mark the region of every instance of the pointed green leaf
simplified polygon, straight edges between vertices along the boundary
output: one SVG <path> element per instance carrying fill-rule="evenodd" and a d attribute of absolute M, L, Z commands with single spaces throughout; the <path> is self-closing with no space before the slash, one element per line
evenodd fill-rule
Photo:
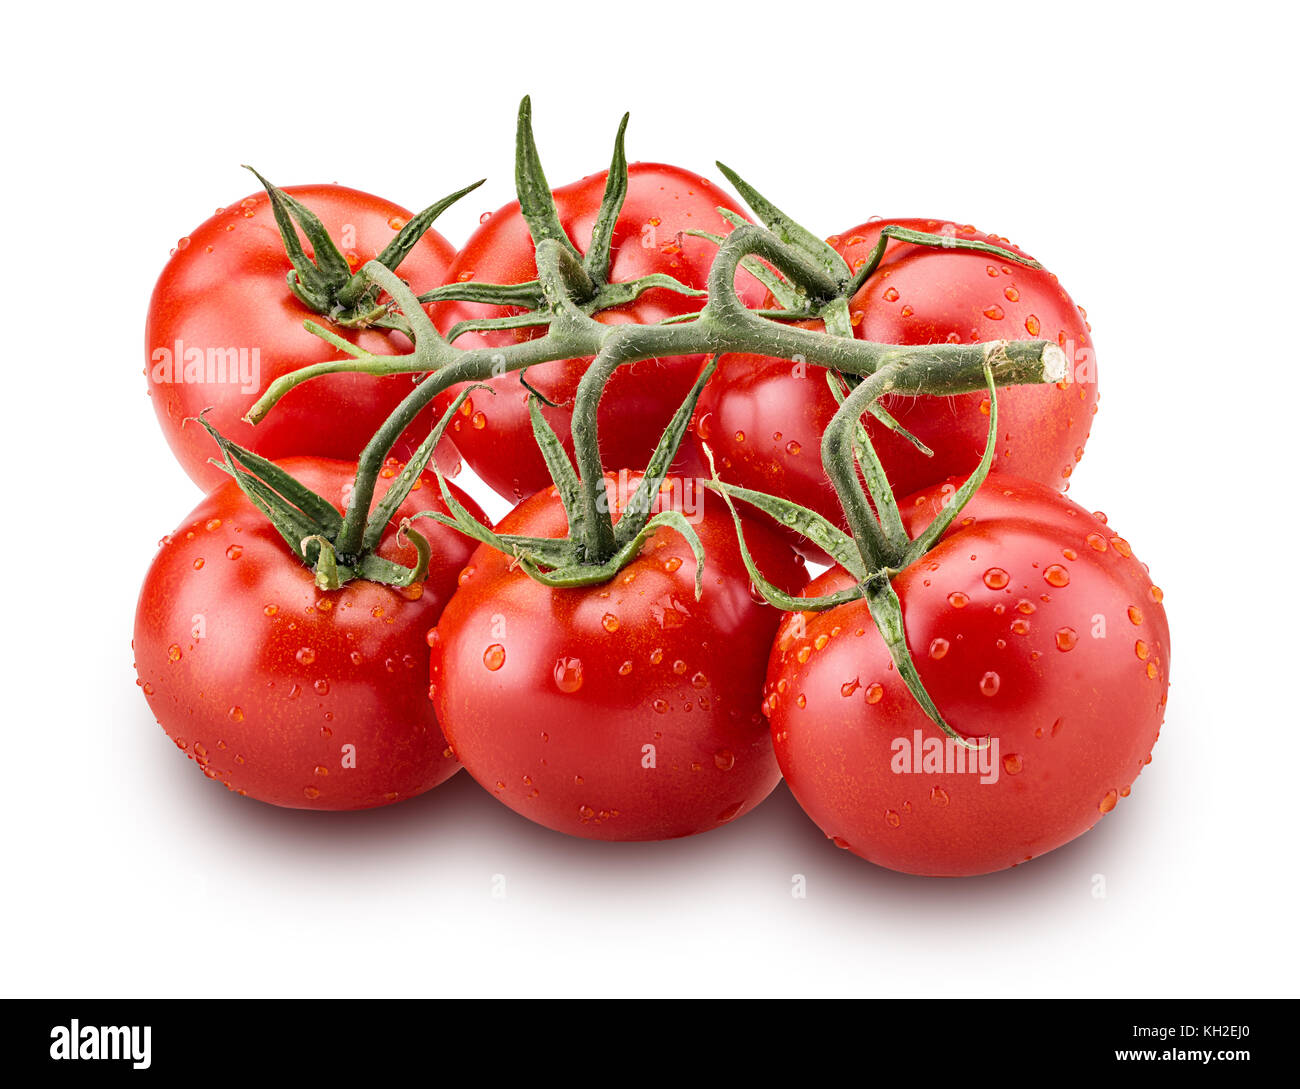
<path fill-rule="evenodd" d="M 762 222 L 784 242 L 802 250 L 836 283 L 846 283 L 851 277 L 851 271 L 842 257 L 827 243 L 804 228 L 765 198 L 730 168 L 719 162 L 717 165 Z"/>
<path fill-rule="evenodd" d="M 584 268 L 594 284 L 601 285 L 608 281 L 612 241 L 616 223 L 628 190 L 628 171 L 624 145 L 624 141 L 629 115 L 625 113 L 618 128 L 611 164 L 607 177 L 606 187 L 594 226 L 590 243 L 583 261 Z"/>
<path fill-rule="evenodd" d="M 615 543 L 619 548 L 638 535 L 646 524 L 655 500 L 683 440 L 704 387 L 717 368 L 718 356 L 710 357 L 688 395 L 676 411 L 662 435 L 615 528 Z"/>
<path fill-rule="evenodd" d="M 534 139 L 530 98 L 525 96 L 521 102 L 518 117 L 516 155 L 516 187 L 522 215 L 528 226 L 535 245 L 546 239 L 552 239 L 568 249 L 577 261 L 581 263 L 582 257 L 569 238 L 560 221 L 553 197 L 542 167 Z"/>

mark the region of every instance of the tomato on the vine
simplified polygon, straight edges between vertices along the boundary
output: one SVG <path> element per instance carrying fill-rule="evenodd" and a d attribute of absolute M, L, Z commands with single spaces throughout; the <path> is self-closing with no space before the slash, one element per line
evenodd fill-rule
<path fill-rule="evenodd" d="M 242 418 L 275 379 L 307 366 L 339 359 L 341 351 L 303 328 L 303 320 L 312 320 L 375 356 L 408 353 L 412 344 L 402 332 L 380 328 L 349 328 L 333 324 L 298 298 L 285 281 L 293 269 L 266 193 L 261 191 L 220 210 L 178 244 L 158 280 L 150 302 L 146 331 L 146 373 L 155 411 L 170 446 L 188 475 L 206 491 L 229 478 L 209 461 L 213 446 L 202 428 L 185 422 L 207 409 L 207 419 L 230 439 L 272 460 L 303 454 L 354 461 L 377 429 L 412 388 L 412 377 L 342 373 L 319 377 L 290 391 L 256 428 Z M 381 254 L 412 216 L 406 209 L 379 197 L 336 184 L 289 186 L 282 191 L 315 212 L 353 271 Z M 454 246 L 431 228 L 416 242 L 397 270 L 418 292 L 439 285 L 455 255 Z M 393 449 L 394 456 L 407 457 L 428 431 L 408 433 Z M 459 464 L 450 442 L 438 450 L 439 466 L 450 475 Z"/>
<path fill-rule="evenodd" d="M 731 227 L 717 210 L 720 206 L 742 215 L 734 203 L 709 181 L 676 166 L 636 162 L 629 166 L 627 193 L 614 227 L 608 281 L 617 284 L 656 274 L 667 274 L 692 289 L 704 289 L 716 244 L 686 231 L 726 234 Z M 478 392 L 462 405 L 463 416 L 454 422 L 451 435 L 467 463 L 499 494 L 517 500 L 547 487 L 552 482 L 534 440 L 527 409 L 527 390 L 513 372 L 487 380 L 496 393 Z M 700 372 L 704 357 L 693 355 L 642 361 L 621 368 L 608 384 L 600 407 L 599 424 L 606 465 L 644 468 L 665 426 Z M 517 201 L 488 216 L 462 248 L 447 275 L 447 284 L 468 281 L 516 285 L 536 279 L 535 247 Z M 533 366 L 527 370 L 526 382 L 559 408 L 546 407 L 543 413 L 571 454 L 570 415 L 576 388 L 591 359 L 566 359 Z M 564 230 L 580 253 L 586 253 L 606 186 L 606 171 L 554 190 L 554 201 Z M 630 303 L 596 312 L 596 321 L 647 324 L 700 310 L 704 299 L 655 286 Z M 502 316 L 512 312 L 499 306 L 457 301 L 436 303 L 430 312 L 444 334 L 460 321 Z M 542 330 L 535 328 L 464 332 L 454 343 L 461 348 L 499 347 L 537 336 Z M 765 290 L 744 271 L 737 278 L 737 291 L 748 306 L 760 305 Z M 702 464 L 685 443 L 673 471 L 699 474 Z M 438 410 L 445 410 L 460 389 L 456 386 L 438 396 Z"/>
<path fill-rule="evenodd" d="M 1071 370 L 1068 384 L 1011 386 L 999 392 L 1000 423 L 993 468 L 1064 489 L 1083 452 L 1097 404 L 1095 359 L 1086 318 L 1051 273 L 984 254 L 890 239 L 878 267 L 849 302 L 853 331 L 858 339 L 902 345 L 1029 339 L 1050 339 L 1065 349 Z M 696 410 L 696 438 L 712 447 L 726 481 L 790 499 L 844 526 L 839 503 L 818 457 L 821 436 L 837 406 L 824 369 L 792 361 L 738 354 L 723 357 Z M 953 475 L 970 473 L 980 461 L 987 437 L 987 394 L 975 393 L 954 397 L 889 395 L 880 403 L 905 428 L 933 450 L 928 457 L 903 437 L 867 416 L 866 428 L 896 494 L 907 494 Z M 958 239 L 990 242 L 1021 253 L 1004 239 L 928 219 L 886 219 L 869 222 L 828 240 L 854 271 L 864 264 L 887 224 Z"/>
<path fill-rule="evenodd" d="M 280 806 L 332 810 L 374 807 L 411 797 L 438 785 L 459 770 L 426 695 L 426 638 L 455 589 L 457 574 L 471 553 L 470 539 L 426 519 L 417 524 L 432 546 L 432 560 L 424 581 L 399 589 L 358 579 L 330 592 L 318 588 L 313 575 L 232 480 L 211 492 L 173 534 L 164 538 L 139 594 L 133 643 L 139 682 L 152 710 L 173 742 L 211 778 L 239 793 Z M 338 507 L 345 507 L 357 464 L 304 456 L 279 463 L 302 483 Z M 433 477 L 426 474 L 399 507 L 396 521 L 428 508 L 446 512 Z M 390 527 L 376 551 L 382 557 L 409 566 L 414 553 Z M 381 498 L 399 469 L 393 463 L 377 489 Z M 473 501 L 455 492 L 476 517 L 483 518 Z"/>
<path fill-rule="evenodd" d="M 764 701 L 782 771 L 800 805 L 835 844 L 883 867 L 923 875 L 970 875 L 1000 870 L 1052 850 L 1086 831 L 1123 798 L 1150 757 L 1164 715 L 1169 677 L 1169 633 L 1161 594 L 1124 540 L 1102 521 L 1046 485 L 992 473 L 931 551 L 894 578 L 911 654 L 927 691 L 949 725 L 969 740 L 991 739 L 982 750 L 962 747 L 930 721 L 901 678 L 862 600 L 819 612 L 787 614 L 773 648 Z M 905 524 L 913 537 L 936 517 L 950 496 L 941 483 L 901 503 Z M 852 577 L 836 566 L 812 582 L 806 595 L 829 594 L 852 584 Z"/>
<path fill-rule="evenodd" d="M 691 520 L 705 551 L 702 597 L 695 600 L 696 560 L 678 532 L 662 527 L 647 540 L 636 557 L 607 583 L 555 590 L 535 581 L 511 558 L 484 544 L 474 553 L 431 640 L 431 693 L 453 750 L 475 779 L 504 804 L 539 824 L 573 835 L 605 840 L 655 840 L 691 835 L 717 827 L 752 809 L 773 789 L 780 777 L 760 704 L 766 663 L 780 614 L 753 594 L 729 516 L 714 495 L 683 491 L 688 482 L 668 477 L 653 510 L 698 511 Z M 502 533 L 560 538 L 568 523 L 554 487 L 523 501 L 497 528 Z M 802 562 L 774 531 L 757 523 L 749 528 L 748 545 L 772 580 L 793 592 L 807 581 Z M 614 513 L 621 514 L 637 478 L 607 476 Z"/>

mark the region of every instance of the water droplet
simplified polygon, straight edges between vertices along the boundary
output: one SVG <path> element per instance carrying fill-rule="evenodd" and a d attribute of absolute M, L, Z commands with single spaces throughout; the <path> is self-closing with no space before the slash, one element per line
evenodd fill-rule
<path fill-rule="evenodd" d="M 1163 591 L 1159 586 L 1153 585 L 1149 589 L 1148 593 L 1152 601 L 1156 603 L 1163 603 L 1164 595 Z"/>
<path fill-rule="evenodd" d="M 602 626 L 608 633 L 613 633 L 619 630 L 620 623 L 617 617 L 611 613 L 606 613 L 602 618 Z"/>
<path fill-rule="evenodd" d="M 1005 313 L 1001 305 L 993 304 L 983 310 L 983 314 L 991 320 L 1003 320 Z"/>
<path fill-rule="evenodd" d="M 787 454 L 793 456 L 800 454 L 801 450 L 801 445 L 796 441 L 792 440 L 787 443 L 785 447 Z"/>
<path fill-rule="evenodd" d="M 1061 565 L 1053 564 L 1046 568 L 1043 576 L 1045 581 L 1050 585 L 1059 588 L 1065 587 L 1069 584 L 1070 580 L 1069 572 Z"/>
<path fill-rule="evenodd" d="M 979 683 L 979 689 L 981 693 L 987 697 L 992 697 L 998 692 L 1000 685 L 1000 676 L 995 672 L 989 671 L 982 676 Z"/>
<path fill-rule="evenodd" d="M 718 823 L 726 823 L 734 819 L 740 813 L 743 808 L 744 802 L 738 802 L 726 808 L 723 812 L 718 815 L 717 820 Z"/>
<path fill-rule="evenodd" d="M 1008 775 L 1015 775 L 1020 773 L 1023 769 L 1023 762 L 1020 754 L 1011 753 L 1003 757 L 1003 766 Z"/>
<path fill-rule="evenodd" d="M 935 660 L 942 659 L 948 652 L 950 645 L 948 640 L 941 637 L 936 637 L 930 644 L 929 651 L 930 657 Z"/>
<path fill-rule="evenodd" d="M 1104 795 L 1099 804 L 1099 811 L 1103 814 L 1107 813 L 1114 809 L 1117 803 L 1118 797 L 1118 792 L 1112 788 Z"/>
<path fill-rule="evenodd" d="M 168 657 L 170 661 L 175 662 L 180 660 L 182 656 L 182 652 L 180 646 L 176 644 L 172 644 L 168 649 Z"/>
<path fill-rule="evenodd" d="M 948 595 L 947 600 L 952 607 L 958 609 L 966 607 L 969 602 L 969 597 L 960 591 L 954 591 Z"/>
<path fill-rule="evenodd" d="M 1140 609 L 1135 605 L 1130 605 L 1127 610 L 1128 617 L 1131 623 L 1135 625 L 1140 625 L 1143 620 L 1143 615 Z"/>
<path fill-rule="evenodd" d="M 320 792 L 319 789 L 313 786 L 306 786 L 303 791 L 305 797 L 310 800 L 314 800 L 320 796 Z"/>
<path fill-rule="evenodd" d="M 884 812 L 884 820 L 890 827 L 895 828 L 899 827 L 901 823 L 901 816 L 895 811 L 891 809 Z"/>
<path fill-rule="evenodd" d="M 570 694 L 577 692 L 583 686 L 583 665 L 580 659 L 573 657 L 564 657 L 557 660 L 553 672 L 554 681 L 560 691 Z"/>
<path fill-rule="evenodd" d="M 329 683 L 327 679 L 322 678 L 314 681 L 313 688 L 317 694 L 323 696 L 328 694 L 330 689 Z"/>
<path fill-rule="evenodd" d="M 1006 571 L 1000 568 L 994 567 L 985 571 L 983 578 L 985 585 L 992 589 L 1001 589 L 1006 587 L 1010 581 L 1010 577 Z"/>
<path fill-rule="evenodd" d="M 859 680 L 855 677 L 854 679 L 841 685 L 840 689 L 842 697 L 849 698 L 860 686 Z"/>
<path fill-rule="evenodd" d="M 877 704 L 883 697 L 884 691 L 882 686 L 878 683 L 873 682 L 866 689 L 864 695 L 865 701 L 869 704 Z"/>
<path fill-rule="evenodd" d="M 942 788 L 937 786 L 931 789 L 930 800 L 933 805 L 940 807 L 946 807 L 949 803 L 949 794 Z"/>
<path fill-rule="evenodd" d="M 302 647 L 296 653 L 295 657 L 300 664 L 309 665 L 315 661 L 316 654 L 313 648 L 307 647 Z"/>
<path fill-rule="evenodd" d="M 735 763 L 735 756 L 730 750 L 722 750 L 715 753 L 713 758 L 715 765 L 719 770 L 728 771 L 734 767 Z"/>
<path fill-rule="evenodd" d="M 1076 631 L 1069 627 L 1061 627 L 1055 634 L 1055 642 L 1058 650 L 1064 652 L 1071 651 L 1077 644 L 1078 639 Z"/>

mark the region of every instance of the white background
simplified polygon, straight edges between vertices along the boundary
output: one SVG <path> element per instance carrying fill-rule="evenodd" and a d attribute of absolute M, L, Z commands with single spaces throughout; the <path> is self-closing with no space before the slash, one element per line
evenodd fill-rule
<path fill-rule="evenodd" d="M 777 5 L 669 1 L 551 7 L 544 19 L 499 4 L 272 6 L 229 1 L 213 6 L 16 5 L 6 16 L 3 237 L 5 322 L 3 712 L 0 740 L 0 991 L 12 995 L 247 995 L 528 994 L 1207 995 L 1296 994 L 1296 797 L 1294 432 L 1296 353 L 1294 25 L 1281 4 L 1147 8 L 1141 5 L 815 4 L 778 21 Z M 653 845 L 592 844 L 543 831 L 499 806 L 466 776 L 393 809 L 347 815 L 275 811 L 204 781 L 159 730 L 134 684 L 129 643 L 136 591 L 157 542 L 200 498 L 170 457 L 144 393 L 142 331 L 149 290 L 177 238 L 254 187 L 238 164 L 251 162 L 282 184 L 335 179 L 416 208 L 484 174 L 490 182 L 437 226 L 459 243 L 484 212 L 511 200 L 514 108 L 530 91 L 547 175 L 557 184 L 604 167 L 619 114 L 630 109 L 629 154 L 706 171 L 720 157 L 823 235 L 879 214 L 940 216 L 1006 235 L 1041 257 L 1089 312 L 1098 346 L 1102 408 L 1071 493 L 1130 539 L 1168 595 L 1173 684 L 1164 734 L 1131 797 L 1082 840 L 1014 871 L 959 882 L 913 879 L 875 868 L 829 845 L 783 789 L 744 820 L 692 840 Z M 807 900 L 790 897 L 795 873 L 807 875 Z M 492 875 L 505 875 L 507 898 L 490 898 Z"/>

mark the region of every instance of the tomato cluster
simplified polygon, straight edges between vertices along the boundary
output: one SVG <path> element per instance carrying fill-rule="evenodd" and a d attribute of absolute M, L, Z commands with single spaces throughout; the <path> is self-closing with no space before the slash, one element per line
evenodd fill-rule
<path fill-rule="evenodd" d="M 561 324 L 662 331 L 708 325 L 719 249 L 745 213 L 700 175 L 665 164 L 622 164 L 621 136 L 611 170 L 550 190 L 521 113 L 521 199 L 485 219 L 459 250 L 395 203 L 334 184 L 266 190 L 223 209 L 177 245 L 149 304 L 146 372 L 158 417 L 180 463 L 207 495 L 160 547 L 139 597 L 134 643 L 139 685 L 167 735 L 213 780 L 262 802 L 307 809 L 352 809 L 389 804 L 433 788 L 464 766 L 489 794 L 532 821 L 571 835 L 610 840 L 664 839 L 705 832 L 753 810 L 784 776 L 799 804 L 836 845 L 893 870 L 932 875 L 979 874 L 1018 864 L 1075 838 L 1127 796 L 1159 733 L 1168 691 L 1169 635 L 1161 594 L 1122 536 L 1062 494 L 1083 451 L 1098 402 L 1088 321 L 1055 278 L 1004 239 L 939 219 L 874 219 L 819 244 L 783 221 L 762 261 L 744 261 L 729 288 L 736 302 L 778 330 L 913 348 L 1026 341 L 1065 356 L 1062 380 L 971 392 L 894 390 L 862 417 L 850 475 L 872 494 L 854 516 L 822 444 L 857 378 L 789 353 L 727 349 L 741 335 L 668 332 L 611 369 L 594 401 L 585 393 L 613 335 L 588 351 L 563 349 Z M 851 555 L 866 511 L 888 529 L 891 509 L 899 522 L 890 541 L 928 545 L 864 568 Z M 802 246 L 832 272 L 792 304 L 779 246 Z M 483 482 L 516 505 L 496 526 L 450 480 L 463 458 Z M 778 214 L 742 190 L 764 224 Z M 830 566 L 810 581 L 804 557 Z M 489 355 L 509 365 L 474 370 Z"/>

